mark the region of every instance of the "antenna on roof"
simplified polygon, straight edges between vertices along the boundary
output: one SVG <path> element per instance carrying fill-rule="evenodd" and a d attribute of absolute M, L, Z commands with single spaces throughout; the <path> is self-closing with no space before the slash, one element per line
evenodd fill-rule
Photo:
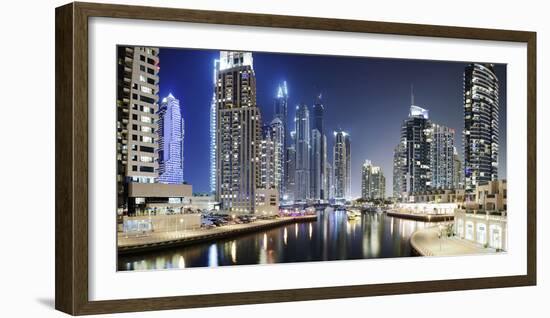
<path fill-rule="evenodd" d="M 414 87 L 412 83 L 411 84 L 411 105 L 414 105 Z"/>

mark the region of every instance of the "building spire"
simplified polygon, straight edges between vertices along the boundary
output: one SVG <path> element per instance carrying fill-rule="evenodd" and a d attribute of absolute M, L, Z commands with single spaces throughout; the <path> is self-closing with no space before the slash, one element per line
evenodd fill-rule
<path fill-rule="evenodd" d="M 414 86 L 411 82 L 410 90 L 411 88 L 410 94 L 411 92 L 411 105 L 414 105 Z"/>

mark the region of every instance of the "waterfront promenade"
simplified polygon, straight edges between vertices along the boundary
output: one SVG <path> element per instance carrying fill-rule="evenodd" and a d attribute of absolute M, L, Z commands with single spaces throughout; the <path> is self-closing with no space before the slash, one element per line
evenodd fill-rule
<path fill-rule="evenodd" d="M 478 244 L 455 237 L 447 237 L 439 238 L 439 230 L 437 226 L 417 231 L 411 236 L 410 240 L 411 246 L 417 255 L 426 256 L 445 256 L 458 255 L 479 254 L 494 253 L 497 251 L 492 248 L 485 248 Z"/>
<path fill-rule="evenodd" d="M 437 222 L 450 221 L 454 220 L 454 214 L 439 214 L 417 213 L 412 213 L 394 210 L 389 210 L 385 213 L 389 216 L 400 218 L 407 219 L 424 222 Z"/>
<path fill-rule="evenodd" d="M 177 231 L 150 233 L 139 236 L 128 236 L 124 233 L 118 233 L 118 253 L 123 254 L 141 252 L 176 246 L 181 246 L 195 244 L 259 231 L 290 223 L 314 221 L 318 219 L 316 215 L 307 215 L 305 216 L 281 217 L 276 219 L 264 220 L 259 220 L 249 223 L 237 224 L 233 224 L 207 229 L 202 228 Z"/>

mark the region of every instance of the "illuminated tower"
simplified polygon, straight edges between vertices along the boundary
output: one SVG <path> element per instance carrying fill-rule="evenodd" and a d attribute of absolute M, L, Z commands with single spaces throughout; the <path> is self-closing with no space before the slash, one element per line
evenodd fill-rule
<path fill-rule="evenodd" d="M 498 179 L 499 126 L 499 82 L 492 64 L 470 64 L 464 70 L 464 131 L 463 135 L 465 174 L 465 186 L 468 191 L 475 190 L 476 185 L 485 183 Z"/>
<path fill-rule="evenodd" d="M 326 181 L 325 175 L 326 159 L 326 142 L 324 132 L 324 107 L 322 103 L 321 93 L 316 99 L 313 106 L 313 111 L 311 133 L 311 198 L 314 200 L 318 200 L 325 199 Z"/>
<path fill-rule="evenodd" d="M 296 136 L 295 143 L 296 147 L 295 186 L 295 201 L 304 202 L 310 198 L 310 160 L 310 119 L 308 106 L 304 104 L 300 104 L 296 109 L 295 125 L 296 129 Z"/>
<path fill-rule="evenodd" d="M 159 79 L 158 73 L 159 49 L 155 48 L 118 46 L 117 51 L 117 121 L 117 213 L 122 214 L 136 214 L 136 202 L 128 198 L 129 183 L 153 183 L 157 181 L 158 175 L 158 157 L 157 122 Z"/>
<path fill-rule="evenodd" d="M 183 155 L 184 147 L 184 120 L 181 113 L 179 100 L 175 98 L 171 93 L 163 99 L 158 113 L 159 119 L 158 125 L 159 137 L 158 159 L 159 161 L 159 175 L 158 182 L 170 184 L 183 184 L 183 179 L 184 159 Z"/>
<path fill-rule="evenodd" d="M 453 176 L 455 172 L 454 169 L 455 162 L 454 153 L 455 149 L 454 144 L 455 130 L 438 124 L 431 124 L 431 140 L 432 138 L 431 147 L 431 172 L 432 176 L 431 187 L 435 189 L 449 189 L 454 188 L 454 183 Z"/>
<path fill-rule="evenodd" d="M 214 62 L 213 81 L 213 93 L 212 100 L 210 106 L 210 159 L 210 172 L 209 176 L 210 192 L 215 194 L 216 190 L 217 178 L 217 173 L 216 169 L 217 165 L 217 148 L 216 127 L 217 105 L 217 98 L 216 94 L 217 90 L 217 80 L 219 68 L 219 60 L 216 59 Z"/>
<path fill-rule="evenodd" d="M 347 132 L 341 130 L 333 132 L 335 139 L 333 156 L 334 182 L 334 186 L 335 192 L 334 196 L 336 201 L 342 203 L 351 199 L 351 157 L 350 138 Z"/>
<path fill-rule="evenodd" d="M 362 198 L 370 200 L 377 199 L 385 199 L 385 178 L 382 171 L 380 167 L 372 165 L 371 160 L 365 160 L 365 161 L 362 167 L 362 185 Z"/>
<path fill-rule="evenodd" d="M 405 192 L 409 194 L 426 191 L 430 189 L 432 180 L 431 169 L 431 125 L 428 114 L 428 110 L 411 104 L 410 108 L 409 117 L 403 122 L 401 130 L 401 141 L 404 147 L 401 153 L 402 157 L 403 169 L 402 173 L 405 179 Z"/>
<path fill-rule="evenodd" d="M 278 134 L 278 144 L 281 162 L 279 192 L 282 200 L 289 191 L 286 190 L 287 186 L 294 177 L 290 178 L 287 157 L 287 150 L 290 145 L 288 141 L 290 140 L 290 136 L 288 124 L 288 88 L 285 80 L 281 85 L 278 86 L 276 97 L 274 101 L 274 121 L 278 120 L 278 124 L 282 130 L 282 134 Z"/>
<path fill-rule="evenodd" d="M 255 212 L 255 200 L 256 188 L 260 183 L 260 164 L 261 122 L 260 111 L 256 103 L 256 77 L 254 71 L 252 53 L 248 52 L 242 52 L 220 51 L 219 71 L 217 75 L 216 92 L 217 97 L 216 104 L 217 111 L 216 118 L 216 162 L 216 186 L 216 197 L 220 203 L 223 212 L 232 213 L 250 214 Z"/>

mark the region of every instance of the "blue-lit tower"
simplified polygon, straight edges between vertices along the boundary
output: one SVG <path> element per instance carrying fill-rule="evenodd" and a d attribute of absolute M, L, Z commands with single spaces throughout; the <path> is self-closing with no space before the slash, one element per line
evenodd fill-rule
<path fill-rule="evenodd" d="M 175 98 L 171 93 L 163 99 L 158 113 L 159 117 L 158 130 L 159 128 L 159 146 L 158 150 L 159 166 L 159 177 L 158 181 L 161 183 L 174 184 L 183 184 L 183 176 L 184 160 L 183 156 L 184 140 L 184 120 L 181 112 L 179 100 Z"/>

